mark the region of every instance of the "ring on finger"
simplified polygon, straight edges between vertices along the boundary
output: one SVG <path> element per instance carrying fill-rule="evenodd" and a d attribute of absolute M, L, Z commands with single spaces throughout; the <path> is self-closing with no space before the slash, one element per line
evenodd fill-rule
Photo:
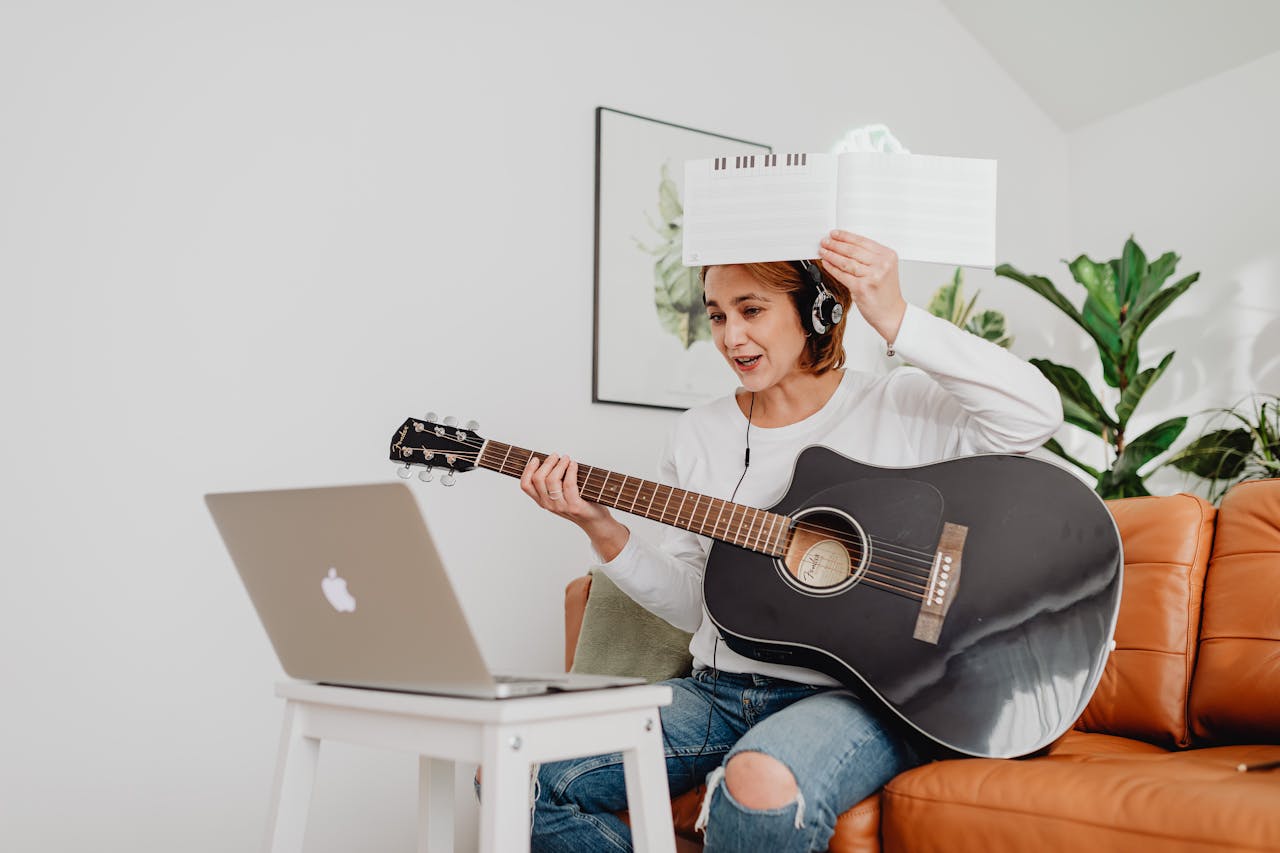
<path fill-rule="evenodd" d="M 553 500 L 561 500 L 563 495 L 562 491 L 548 491 L 548 496 Z"/>

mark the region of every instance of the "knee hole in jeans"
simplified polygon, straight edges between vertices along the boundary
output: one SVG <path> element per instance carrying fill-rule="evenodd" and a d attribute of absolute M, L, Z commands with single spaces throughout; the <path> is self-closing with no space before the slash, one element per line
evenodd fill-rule
<path fill-rule="evenodd" d="M 780 808 L 796 801 L 799 793 L 798 785 L 793 774 L 783 763 L 761 752 L 745 751 L 733 755 L 726 764 L 724 782 L 731 796 L 745 808 L 761 810 Z"/>

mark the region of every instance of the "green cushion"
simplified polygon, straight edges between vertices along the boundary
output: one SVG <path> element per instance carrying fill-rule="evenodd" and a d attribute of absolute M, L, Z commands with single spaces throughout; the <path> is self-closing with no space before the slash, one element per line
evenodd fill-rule
<path fill-rule="evenodd" d="M 652 682 L 688 675 L 692 666 L 692 658 L 688 650 L 691 634 L 680 630 L 643 608 L 617 587 L 604 572 L 592 569 L 592 580 L 571 671 L 592 674 L 638 676 Z"/>

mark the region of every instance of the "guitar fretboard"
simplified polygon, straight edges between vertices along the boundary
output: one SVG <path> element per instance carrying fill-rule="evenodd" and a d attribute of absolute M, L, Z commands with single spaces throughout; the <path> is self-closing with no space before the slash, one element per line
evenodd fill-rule
<path fill-rule="evenodd" d="M 594 467 L 579 464 L 576 486 L 584 499 L 776 557 L 785 554 L 791 527 L 790 517 Z M 544 460 L 546 454 L 493 441 L 485 441 L 477 463 L 482 467 L 519 478 L 532 455 Z"/>

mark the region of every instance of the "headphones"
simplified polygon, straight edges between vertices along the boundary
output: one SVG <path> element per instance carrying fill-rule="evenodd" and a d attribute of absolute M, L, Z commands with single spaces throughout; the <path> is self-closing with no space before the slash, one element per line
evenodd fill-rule
<path fill-rule="evenodd" d="M 810 310 L 806 313 L 803 307 L 808 300 L 807 294 L 800 299 L 801 312 L 804 326 L 812 333 L 821 336 L 827 334 L 843 318 L 843 308 L 823 283 L 820 268 L 811 261 L 803 260 L 793 262 L 809 285 L 808 289 L 814 292 Z"/>

